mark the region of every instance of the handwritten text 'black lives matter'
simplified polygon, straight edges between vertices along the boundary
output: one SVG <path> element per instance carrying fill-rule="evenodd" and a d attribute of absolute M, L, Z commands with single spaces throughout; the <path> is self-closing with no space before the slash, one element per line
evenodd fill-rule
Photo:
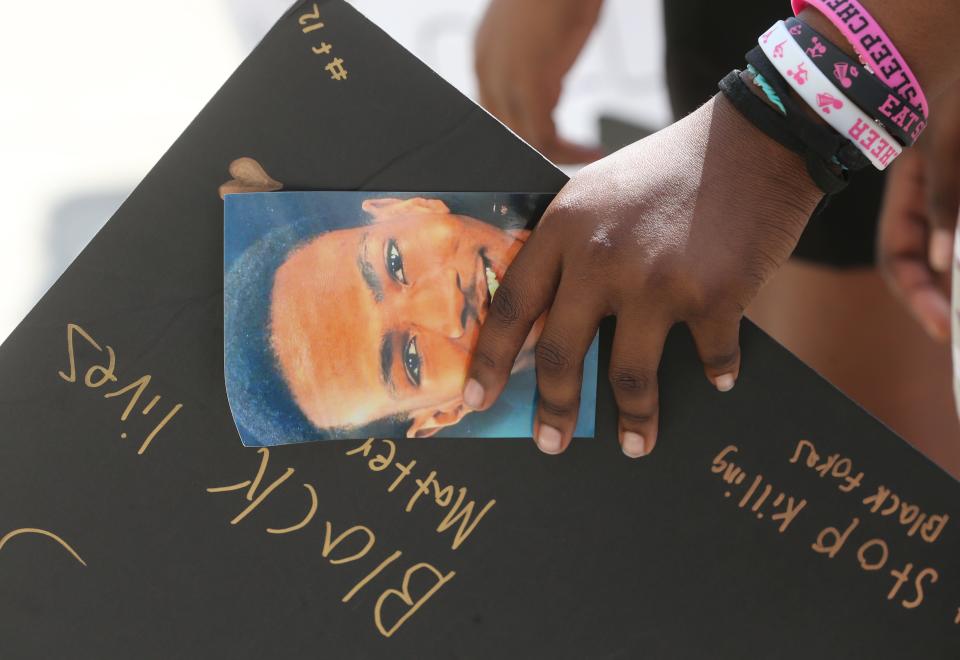
<path fill-rule="evenodd" d="M 319 554 L 331 565 L 353 564 L 377 555 L 375 562 L 340 599 L 346 604 L 372 583 L 387 580 L 373 604 L 373 621 L 380 634 L 389 638 L 415 613 L 456 576 L 455 571 L 442 570 L 427 562 L 402 563 L 403 552 L 396 548 L 377 554 L 377 536 L 371 528 L 361 523 L 335 526 L 333 520 L 318 520 L 320 504 L 315 486 L 309 480 L 301 483 L 304 508 L 283 526 L 265 526 L 265 533 L 272 535 L 303 533 L 311 527 L 320 527 Z M 467 487 L 442 483 L 436 470 L 415 471 L 419 462 L 415 459 L 400 461 L 394 441 L 370 439 L 344 452 L 346 456 L 364 461 L 368 472 L 390 474 L 392 478 L 384 490 L 388 493 L 407 491 L 404 511 L 409 512 L 421 502 L 429 502 L 441 512 L 436 529 L 438 536 L 450 532 L 450 548 L 455 551 L 468 539 L 495 504 L 492 499 L 480 505 L 468 496 Z M 70 322 L 66 327 L 66 368 L 57 372 L 60 378 L 71 385 L 80 382 L 91 391 L 119 382 L 117 354 L 112 347 L 96 340 L 88 331 Z M 237 526 L 252 515 L 279 489 L 298 487 L 290 479 L 297 473 L 294 467 L 273 468 L 269 448 L 255 450 L 261 457 L 250 475 L 236 482 L 204 487 L 208 494 L 230 493 L 240 497 L 241 508 L 228 524 Z M 121 387 L 113 386 L 102 395 L 105 400 L 128 396 L 120 421 L 125 423 L 148 391 L 153 378 L 146 374 Z M 0 537 L 0 551 L 12 539 L 26 534 L 46 537 L 57 543 L 83 566 L 88 565 L 70 544 L 53 532 L 37 528 L 19 528 Z M 146 434 L 137 451 L 139 455 L 145 454 L 158 435 L 184 406 L 177 402 Z M 398 587 L 387 578 L 387 569 L 398 561 L 402 571 Z M 140 412 L 146 417 L 159 405 L 162 395 L 154 395 Z M 237 451 L 252 452 L 238 444 Z"/>

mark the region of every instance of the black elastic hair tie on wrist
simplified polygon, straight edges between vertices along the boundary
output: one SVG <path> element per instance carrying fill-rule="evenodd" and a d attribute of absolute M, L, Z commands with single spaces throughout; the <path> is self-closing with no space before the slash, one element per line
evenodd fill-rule
<path fill-rule="evenodd" d="M 871 165 L 869 160 L 855 145 L 828 125 L 820 122 L 808 114 L 809 110 L 808 106 L 794 97 L 792 90 L 766 56 L 762 49 L 757 46 L 746 54 L 746 61 L 760 72 L 777 93 L 786 110 L 786 121 L 796 135 L 813 151 L 829 162 L 835 162 L 849 170 L 857 171 Z"/>
<path fill-rule="evenodd" d="M 850 173 L 830 164 L 822 155 L 812 150 L 802 136 L 806 131 L 797 131 L 797 122 L 789 122 L 787 117 L 771 107 L 749 89 L 740 76 L 741 71 L 734 69 L 719 82 L 719 88 L 724 95 L 739 112 L 759 130 L 786 148 L 803 157 L 807 171 L 814 182 L 825 194 L 831 195 L 845 188 L 850 179 Z M 822 209 L 826 199 L 818 207 L 815 213 Z"/>

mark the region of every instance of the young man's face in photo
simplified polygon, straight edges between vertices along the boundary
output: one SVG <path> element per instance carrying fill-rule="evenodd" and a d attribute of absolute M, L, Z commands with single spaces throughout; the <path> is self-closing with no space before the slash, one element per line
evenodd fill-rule
<path fill-rule="evenodd" d="M 527 232 L 507 232 L 472 218 L 452 214 L 442 201 L 417 198 L 408 200 L 378 199 L 364 201 L 362 208 L 374 218 L 372 224 L 325 233 L 293 251 L 275 274 L 270 311 L 272 344 L 283 375 L 299 407 L 313 424 L 320 428 L 360 426 L 385 417 L 400 415 L 413 421 L 408 435 L 427 435 L 456 422 L 465 415 L 461 395 L 469 359 L 492 296 Z M 529 350 L 536 337 L 530 337 L 524 350 Z"/>

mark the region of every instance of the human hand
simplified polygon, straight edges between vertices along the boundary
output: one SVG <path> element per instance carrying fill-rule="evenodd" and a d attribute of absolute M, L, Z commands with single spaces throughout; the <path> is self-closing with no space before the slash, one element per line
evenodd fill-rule
<path fill-rule="evenodd" d="M 790 255 L 821 194 L 806 174 L 802 160 L 754 128 L 720 95 L 679 122 L 581 170 L 560 192 L 503 278 L 480 334 L 464 391 L 465 403 L 480 410 L 491 406 L 504 387 L 515 357 L 533 322 L 549 307 L 549 313 L 535 351 L 539 398 L 533 433 L 541 450 L 553 454 L 567 448 L 576 423 L 584 355 L 603 316 L 617 316 L 609 375 L 619 411 L 619 437 L 623 452 L 632 457 L 647 455 L 656 444 L 658 421 L 657 370 L 665 337 L 672 324 L 684 320 L 690 327 L 708 379 L 721 391 L 732 389 L 740 369 L 739 326 L 744 310 L 761 286 Z"/>
<path fill-rule="evenodd" d="M 475 38 L 475 66 L 482 105 L 547 157 L 557 163 L 574 163 L 591 162 L 602 155 L 598 149 L 577 145 L 558 136 L 552 114 L 561 94 L 563 78 L 572 66 L 597 21 L 603 0 L 491 0 Z"/>
<path fill-rule="evenodd" d="M 878 265 L 889 287 L 932 338 L 945 342 L 950 336 L 949 272 L 952 258 L 953 237 L 960 205 L 960 84 L 937 99 L 931 112 L 931 122 L 915 148 L 907 151 L 894 163 L 888 176 L 880 218 L 877 252 Z"/>

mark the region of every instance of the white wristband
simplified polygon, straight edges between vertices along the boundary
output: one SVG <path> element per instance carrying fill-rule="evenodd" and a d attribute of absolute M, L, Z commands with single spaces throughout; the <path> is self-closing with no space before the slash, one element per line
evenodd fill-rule
<path fill-rule="evenodd" d="M 778 21 L 772 28 L 758 38 L 758 43 L 768 59 L 794 91 L 832 127 L 841 135 L 849 139 L 869 160 L 874 167 L 882 171 L 902 152 L 902 147 L 884 128 L 845 96 L 843 92 L 819 69 L 789 32 L 783 21 Z"/>

